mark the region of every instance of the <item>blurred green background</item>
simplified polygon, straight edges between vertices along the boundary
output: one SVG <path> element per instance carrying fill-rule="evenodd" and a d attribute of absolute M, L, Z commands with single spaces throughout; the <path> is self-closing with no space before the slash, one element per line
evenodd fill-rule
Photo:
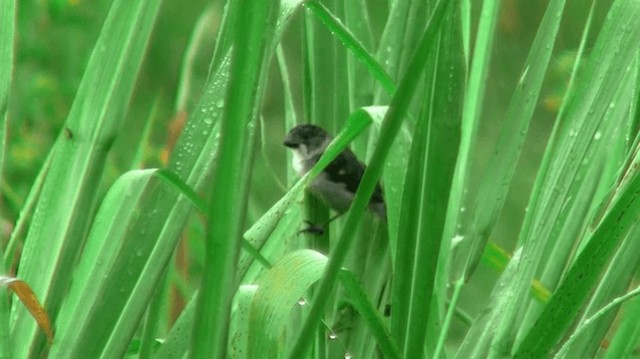
<path fill-rule="evenodd" d="M 2 217 L 6 224 L 15 222 L 32 182 L 43 163 L 55 137 L 59 135 L 92 50 L 109 7 L 110 1 L 55 0 L 51 1 L 23 1 L 19 2 L 15 75 L 10 101 L 7 162 L 2 190 Z M 125 124 L 111 152 L 110 168 L 103 190 L 120 174 L 127 170 L 133 155 L 130 144 L 139 141 L 146 118 L 153 114 L 154 125 L 144 158 L 145 167 L 156 167 L 163 164 L 172 130 L 170 123 L 177 115 L 176 100 L 181 68 L 188 42 L 199 16 L 211 6 L 213 15 L 207 39 L 197 55 L 191 87 L 193 95 L 187 99 L 187 109 L 197 101 L 198 91 L 207 75 L 209 57 L 213 48 L 222 5 L 220 1 L 195 0 L 187 3 L 169 0 L 164 3 Z M 510 249 L 517 233 L 535 174 L 567 82 L 582 29 L 589 7 L 581 2 L 570 2 L 540 103 L 536 112 L 504 213 L 495 232 L 494 240 Z M 528 1 L 504 0 L 502 7 L 480 134 L 481 150 L 475 158 L 476 172 L 481 174 L 496 137 L 513 90 L 520 75 L 528 51 L 547 3 L 543 0 Z M 282 126 L 283 99 L 281 83 L 276 66 L 272 66 L 271 80 L 267 90 L 263 113 L 266 126 L 263 147 L 275 173 L 271 173 L 264 161 L 257 161 L 254 177 L 260 179 L 252 189 L 250 216 L 254 219 L 272 205 L 284 191 L 273 178 L 284 180 L 284 149 L 280 144 L 285 130 Z M 302 56 L 301 41 L 302 21 L 295 21 L 285 36 L 284 44 L 288 57 L 297 60 Z M 369 2 L 371 18 L 382 23 L 389 6 L 386 1 L 373 0 Z M 593 33 L 597 32 L 606 12 L 596 10 Z M 610 1 L 600 1 L 598 8 L 607 9 Z M 472 18 L 477 20 L 479 7 L 474 7 Z M 299 79 L 291 78 L 294 85 L 299 84 Z M 155 103 L 158 110 L 151 111 Z"/>
<path fill-rule="evenodd" d="M 14 221 L 37 172 L 41 167 L 55 137 L 59 135 L 92 50 L 110 5 L 110 1 L 88 1 L 76 0 L 32 1 L 19 2 L 14 88 L 11 92 L 7 166 L 5 172 L 2 215 L 5 220 Z M 133 154 L 127 145 L 138 140 L 154 103 L 158 104 L 152 136 L 145 157 L 147 167 L 159 166 L 168 140 L 171 120 L 176 116 L 176 99 L 181 67 L 189 39 L 199 16 L 210 6 L 215 10 L 206 45 L 198 54 L 192 87 L 194 95 L 186 101 L 189 107 L 197 100 L 199 86 L 203 84 L 208 68 L 207 60 L 213 48 L 222 5 L 220 1 L 193 0 L 188 3 L 166 0 L 163 6 L 126 121 L 113 150 L 109 183 L 119 174 L 126 170 Z M 499 231 L 500 237 L 510 238 L 516 233 L 539 160 L 564 91 L 586 16 L 589 8 L 581 2 L 570 2 L 542 97 L 528 139 Z M 511 94 L 522 71 L 523 64 L 547 3 L 543 0 L 528 1 L 504 0 L 491 69 L 480 138 L 486 152 L 491 150 Z M 273 67 L 263 112 L 267 126 L 264 147 L 279 176 L 283 177 L 284 149 L 280 143 L 283 136 L 280 118 L 283 110 L 281 86 L 276 66 Z M 269 207 L 281 194 L 268 171 L 260 160 L 254 176 L 263 178 L 253 199 L 254 211 L 259 212 Z M 302 22 L 296 20 L 287 32 L 284 45 L 289 58 L 301 57 L 300 38 Z M 389 5 L 385 1 L 373 0 L 368 2 L 372 19 L 383 20 Z M 593 32 L 597 32 L 606 12 L 596 10 Z M 488 155 L 482 152 L 476 157 L 477 170 L 481 171 Z M 611 1 L 600 1 L 598 8 L 607 9 Z M 478 7 L 474 7 L 472 18 L 477 19 Z"/>

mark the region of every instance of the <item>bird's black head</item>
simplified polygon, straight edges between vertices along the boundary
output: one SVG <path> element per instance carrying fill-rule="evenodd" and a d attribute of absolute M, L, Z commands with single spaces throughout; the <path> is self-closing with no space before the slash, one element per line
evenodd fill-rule
<path fill-rule="evenodd" d="M 311 124 L 302 124 L 291 129 L 285 138 L 284 143 L 285 146 L 293 149 L 298 149 L 302 145 L 309 150 L 319 148 L 324 145 L 326 145 L 326 141 L 332 137 L 322 128 Z"/>

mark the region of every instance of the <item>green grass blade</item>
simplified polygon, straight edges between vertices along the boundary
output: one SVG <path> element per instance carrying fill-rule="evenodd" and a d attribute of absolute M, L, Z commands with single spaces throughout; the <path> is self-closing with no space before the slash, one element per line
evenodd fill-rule
<path fill-rule="evenodd" d="M 99 211 L 74 278 L 74 284 L 68 299 L 61 310 L 57 328 L 57 338 L 51 350 L 51 357 L 80 358 L 84 356 L 99 357 L 103 352 L 113 321 L 117 318 L 126 297 L 122 295 L 121 290 L 128 288 L 136 278 L 130 274 L 137 274 L 136 268 L 143 266 L 146 260 L 141 255 L 145 253 L 144 246 L 154 246 L 154 242 L 139 243 L 139 238 L 123 236 L 129 229 L 128 224 L 135 223 L 136 217 L 144 216 L 138 209 L 138 205 L 149 192 L 145 193 L 145 189 L 153 178 L 155 170 L 129 172 L 120 178 L 107 194 Z M 124 258 L 136 258 L 136 253 L 141 254 L 136 262 L 128 260 L 123 263 Z M 156 179 L 156 185 L 161 182 Z"/>
<path fill-rule="evenodd" d="M 195 90 L 194 77 L 196 77 L 194 70 L 197 55 L 204 50 L 206 43 L 210 40 L 207 36 L 211 30 L 212 24 L 214 21 L 215 9 L 210 5 L 198 18 L 190 37 L 188 45 L 183 58 L 180 74 L 180 78 L 174 106 L 176 113 L 183 111 L 187 111 L 192 108 L 192 103 L 194 96 L 193 91 Z M 216 69 L 224 59 L 224 56 L 216 62 L 211 63 Z M 228 53 L 228 48 L 224 49 L 220 45 L 219 50 L 224 55 Z M 223 36 L 221 31 L 220 36 Z"/>
<path fill-rule="evenodd" d="M 3 178 L 2 174 L 4 169 L 5 156 L 6 150 L 7 120 L 9 91 L 11 84 L 13 69 L 14 35 L 15 31 L 16 11 L 16 2 L 10 0 L 0 3 L 0 184 Z"/>
<path fill-rule="evenodd" d="M 6 152 L 7 118 L 8 100 L 13 70 L 14 50 L 14 39 L 16 16 L 16 7 L 17 1 L 2 1 L 0 4 L 0 186 L 4 186 L 4 167 Z M 11 358 L 10 317 L 9 295 L 4 289 L 0 291 L 0 357 L 5 358 Z M 0 244 L 0 274 L 7 274 L 7 269 L 11 262 L 7 262 L 4 248 Z M 9 258 L 12 258 L 12 250 Z"/>
<path fill-rule="evenodd" d="M 384 171 L 384 189 L 385 203 L 387 210 L 387 219 L 389 238 L 389 247 L 392 261 L 395 261 L 396 253 L 398 246 L 398 242 L 403 232 L 400 228 L 400 219 L 404 188 L 409 159 L 409 154 L 411 150 L 412 132 L 408 130 L 407 126 L 403 126 L 391 149 Z"/>
<path fill-rule="evenodd" d="M 335 132 L 346 115 L 341 117 L 336 117 L 335 113 L 339 104 L 333 94 L 339 89 L 333 74 L 339 71 L 337 60 L 337 52 L 334 45 L 335 41 L 333 37 L 325 31 L 324 26 L 315 20 L 310 8 L 305 7 L 304 14 L 304 68 L 305 74 L 304 81 L 305 95 L 304 100 L 305 118 L 299 120 L 305 123 L 314 123 L 326 129 L 331 133 Z M 319 214 L 326 218 L 309 218 L 313 221 L 328 219 L 328 214 Z"/>
<path fill-rule="evenodd" d="M 4 166 L 6 146 L 7 110 L 8 95 L 11 82 L 13 67 L 13 60 L 14 38 L 16 14 L 16 1 L 4 1 L 0 3 L 0 187 L 4 179 L 3 178 Z M 0 291 L 0 357 L 5 358 L 11 358 L 10 317 L 9 295 L 4 289 Z M 5 251 L 0 247 L 0 274 L 7 273 L 8 264 L 5 260 Z"/>
<path fill-rule="evenodd" d="M 41 299 L 54 321 L 69 285 L 71 272 L 88 230 L 92 215 L 96 207 L 96 196 L 108 149 L 121 125 L 159 6 L 159 1 L 130 4 L 125 1 L 115 1 L 109 14 L 88 65 L 66 123 L 68 135 L 59 137 L 54 149 L 56 151 L 42 191 L 26 241 L 19 272 L 20 277 L 31 284 L 33 289 Z M 43 348 L 43 337 L 18 305 L 13 312 L 13 337 L 17 340 L 13 352 L 19 357 L 37 356 Z"/>
<path fill-rule="evenodd" d="M 262 238 L 261 233 L 271 233 L 278 222 L 281 214 L 285 212 L 292 201 L 293 196 L 285 196 L 282 201 L 272 207 L 269 212 L 265 215 L 245 233 L 245 237 L 254 238 Z M 175 174 L 168 170 L 159 170 L 156 175 L 168 184 L 173 187 L 188 199 L 200 212 L 204 214 L 208 213 L 209 209 L 205 200 L 200 197 L 188 184 L 183 181 Z M 256 259 L 267 268 L 271 267 L 269 263 L 246 238 L 243 238 L 242 247 L 252 259 Z M 238 267 L 239 273 L 243 273 L 243 265 L 239 263 Z M 260 232 L 255 230 L 250 233 L 249 232 L 255 228 L 259 228 Z"/>
<path fill-rule="evenodd" d="M 542 270 L 539 279 L 543 283 L 548 287 L 554 288 L 558 283 L 567 265 L 567 259 L 575 246 L 575 233 L 579 233 L 584 224 L 587 213 L 585 212 L 595 199 L 603 197 L 595 193 L 598 180 L 584 180 L 582 186 L 578 186 L 574 192 L 576 196 L 576 202 L 571 209 L 564 211 L 569 218 L 576 219 L 565 224 L 558 235 L 559 239 L 556 243 L 549 256 L 549 259 Z M 577 59 L 573 67 L 569 82 L 569 89 L 564 98 L 570 98 L 571 93 L 584 52 L 591 26 L 597 2 L 595 0 L 592 4 L 589 15 L 585 24 L 579 49 L 578 48 Z M 540 304 L 531 302 L 523 322 L 527 322 L 532 323 L 539 314 L 541 309 Z M 596 166 L 585 168 L 585 176 L 591 178 L 596 177 L 604 171 Z M 565 101 L 560 109 L 559 117 L 562 117 L 567 101 Z M 608 191 L 610 186 L 603 181 L 601 181 L 600 187 L 605 187 L 604 189 Z M 561 126 L 554 126 L 554 131 L 559 131 Z M 612 167 L 616 166 L 613 161 L 607 161 Z M 576 178 L 583 178 L 581 175 Z M 593 194 L 591 197 L 587 194 Z"/>
<path fill-rule="evenodd" d="M 379 349 L 385 358 L 401 358 L 396 344 L 392 341 L 390 333 L 380 314 L 368 298 L 365 290 L 353 273 L 343 269 L 340 273 L 340 282 L 343 286 L 348 294 L 351 301 L 357 312 L 366 323 L 371 335 L 376 338 Z"/>
<path fill-rule="evenodd" d="M 384 69 L 366 49 L 336 17 L 321 3 L 317 0 L 313 0 L 305 3 L 305 7 L 311 10 L 313 13 L 327 28 L 354 56 L 358 60 L 365 66 L 376 80 L 377 80 L 388 95 L 392 95 L 396 89 L 396 85 Z"/>
<path fill-rule="evenodd" d="M 229 349 L 228 357 L 235 359 L 248 359 L 249 339 L 251 320 L 250 322 L 251 309 L 258 286 L 256 285 L 241 285 L 238 290 L 234 298 L 234 311 L 231 320 L 230 332 Z"/>
<path fill-rule="evenodd" d="M 303 84 L 305 90 L 303 100 L 305 116 L 297 121 L 316 124 L 326 129 L 331 133 L 335 133 L 349 113 L 343 110 L 346 103 L 345 98 L 340 99 L 335 97 L 340 88 L 346 88 L 347 86 L 342 87 L 338 82 L 346 80 L 346 75 L 340 80 L 339 75 L 344 69 L 343 63 L 338 58 L 345 51 L 338 51 L 335 40 L 314 17 L 310 9 L 305 7 L 303 14 L 303 37 L 304 56 L 303 67 L 304 71 Z M 313 223 L 324 223 L 329 220 L 329 211 L 326 207 L 321 205 L 315 197 L 307 195 L 305 202 L 305 211 L 304 216 Z M 311 248 L 319 251 L 327 252 L 320 243 L 329 243 L 329 231 L 318 238 L 307 236 L 311 244 Z M 336 2 L 328 0 L 327 5 L 331 6 Z"/>
<path fill-rule="evenodd" d="M 4 144 L 5 132 L 5 117 L 7 110 L 8 99 L 13 70 L 14 35 L 15 31 L 16 9 L 16 1 L 3 1 L 0 5 L 0 117 L 2 120 L 2 140 Z M 4 163 L 0 156 L 0 166 Z M 4 146 L 1 149 L 3 157 L 4 155 Z"/>
<path fill-rule="evenodd" d="M 0 1 L 0 186 L 3 186 L 4 176 L 3 177 L 6 148 L 7 120 L 8 96 L 11 83 L 13 68 L 13 60 L 14 39 L 16 16 L 16 7 L 17 1 Z M 10 327 L 10 309 L 8 297 L 6 290 L 0 290 L 0 356 L 4 358 L 11 358 Z M 6 274 L 9 263 L 7 263 L 4 249 L 0 247 L 0 274 Z"/>
<path fill-rule="evenodd" d="M 632 283 L 638 268 L 637 255 L 639 246 L 637 239 L 640 234 L 640 226 L 635 225 L 621 244 L 592 296 L 576 329 L 558 352 L 559 357 L 563 351 L 581 355 L 596 356 L 597 351 L 602 348 L 605 337 L 617 315 L 619 305 L 632 296 L 637 294 L 637 288 L 627 293 Z M 619 294 L 619 297 L 611 298 Z"/>
<path fill-rule="evenodd" d="M 496 24 L 498 20 L 500 0 L 483 2 L 474 48 L 474 53 L 471 63 L 465 98 L 463 105 L 462 120 L 459 156 L 456 166 L 452 187 L 456 189 L 450 194 L 450 202 L 445 233 L 445 238 L 453 238 L 456 233 L 456 226 L 459 222 L 460 213 L 459 209 L 465 207 L 466 199 L 464 193 L 464 189 L 469 181 L 469 174 L 470 158 L 477 142 L 478 130 L 489 69 L 489 65 L 493 43 Z"/>
<path fill-rule="evenodd" d="M 640 89 L 640 74 L 640 70 L 636 74 L 636 80 L 635 78 L 636 85 L 634 106 L 633 108 L 631 122 L 630 131 L 631 135 L 637 133 L 640 128 Z M 640 61 L 640 54 L 638 54 L 636 61 Z M 630 138 L 633 136 L 629 136 Z"/>
<path fill-rule="evenodd" d="M 155 350 L 157 345 L 156 332 L 157 334 L 163 321 L 164 308 L 167 303 L 164 303 L 166 298 L 167 286 L 169 281 L 168 275 L 166 275 L 164 280 L 156 289 L 152 300 L 150 301 L 142 327 L 142 332 L 140 340 L 139 359 L 144 359 L 155 358 Z"/>
<path fill-rule="evenodd" d="M 520 265 L 521 257 L 521 251 L 516 251 L 511 259 L 508 263 L 503 275 L 499 278 L 497 283 L 489 298 L 488 304 L 473 322 L 466 334 L 462 342 L 458 347 L 455 356 L 456 359 L 476 358 L 487 358 L 489 353 L 491 344 L 497 327 L 500 323 L 502 319 L 502 309 L 510 300 L 508 293 L 508 285 L 515 277 L 515 268 Z"/>
<path fill-rule="evenodd" d="M 236 29 L 230 73 L 231 80 L 226 98 L 226 104 L 221 125 L 220 157 L 214 174 L 206 249 L 206 262 L 198 305 L 191 353 L 191 357 L 224 357 L 226 353 L 229 317 L 232 297 L 235 290 L 234 269 L 238 259 L 248 191 L 245 185 L 238 188 L 238 183 L 245 184 L 249 175 L 242 157 L 248 155 L 246 143 L 250 136 L 246 133 L 255 127 L 257 109 L 260 104 L 261 94 L 254 90 L 261 87 L 264 82 L 266 66 L 265 54 L 273 39 L 278 11 L 279 1 L 267 1 L 247 8 L 240 14 L 238 20 L 243 24 Z M 236 180 L 230 181 L 230 177 Z"/>
<path fill-rule="evenodd" d="M 39 197 L 53 157 L 53 152 L 50 152 L 45 160 L 43 165 L 38 173 L 21 210 L 19 217 L 15 225 L 5 249 L 4 258 L 5 263 L 9 264 L 14 262 L 16 250 L 23 240 L 29 225 L 29 221 L 37 205 Z"/>
<path fill-rule="evenodd" d="M 397 264 L 408 263 L 409 269 L 403 265 L 394 278 L 409 276 L 410 286 L 396 287 L 404 291 L 394 293 L 394 307 L 403 307 L 400 313 L 407 316 L 391 320 L 406 328 L 404 333 L 399 332 L 399 345 L 404 350 L 403 357 L 414 357 L 431 356 L 434 352 L 447 298 L 446 289 L 449 279 L 447 270 L 441 270 L 437 277 L 437 268 L 448 268 L 450 250 L 445 250 L 450 242 L 444 235 L 444 231 L 449 197 L 458 151 L 462 103 L 464 96 L 463 86 L 465 70 L 460 27 L 459 6 L 453 6 L 446 17 L 432 71 L 427 78 L 427 87 L 433 92 L 429 101 L 424 103 L 421 117 L 417 123 L 413 144 L 417 148 L 411 152 L 405 183 L 412 183 L 414 191 L 405 188 L 406 203 L 402 206 L 401 219 L 408 221 L 399 225 L 403 231 L 402 242 L 409 245 L 402 252 L 398 249 Z M 416 172 L 410 173 L 412 166 L 417 166 Z M 409 298 L 401 298 L 405 292 Z"/>
<path fill-rule="evenodd" d="M 0 357 L 8 359 L 12 357 L 10 353 L 11 353 L 11 348 L 10 327 L 9 322 L 10 317 L 9 296 L 7 291 L 3 289 L 0 295 L 0 353 L 3 353 Z M 4 264 L 0 268 L 4 273 Z"/>
<path fill-rule="evenodd" d="M 348 102 L 350 110 L 360 107 L 370 105 L 373 94 L 373 79 L 369 77 L 370 70 L 362 61 L 355 56 L 347 55 L 346 61 L 347 65 L 348 93 Z M 363 49 L 371 53 L 373 46 L 373 36 L 371 23 L 366 0 L 356 0 L 352 1 L 344 2 L 344 21 L 349 31 L 358 42 Z"/>
<path fill-rule="evenodd" d="M 538 102 L 538 99 L 553 50 L 562 18 L 566 1 L 550 1 L 528 56 L 523 73 L 509 105 L 504 124 L 484 176 L 481 182 L 472 212 L 471 232 L 469 240 L 471 246 L 464 277 L 468 279 L 475 269 L 484 251 L 485 246 L 503 208 L 529 127 L 532 116 Z"/>
<path fill-rule="evenodd" d="M 636 350 L 637 340 L 640 336 L 640 298 L 636 297 L 629 302 L 624 309 L 621 322 L 608 347 L 603 357 L 605 359 L 628 358 L 633 357 Z"/>
<path fill-rule="evenodd" d="M 385 64 L 386 71 L 394 81 L 401 79 L 412 56 L 416 45 L 421 35 L 425 28 L 424 18 L 421 16 L 428 16 L 424 9 L 429 5 L 422 1 L 414 0 L 408 1 L 396 1 L 390 4 L 389 16 L 378 46 L 376 56 L 380 62 Z M 380 104 L 383 98 L 389 98 L 389 95 L 382 96 L 381 94 L 377 94 L 374 104 Z M 422 12 L 418 11 L 421 7 Z"/>
<path fill-rule="evenodd" d="M 156 359 L 162 359 L 183 358 L 187 353 L 191 343 L 193 331 L 192 330 L 196 312 L 196 306 L 198 298 L 198 292 L 195 293 L 184 309 L 179 317 L 173 325 L 170 331 L 165 337 L 164 342 L 156 354 Z"/>

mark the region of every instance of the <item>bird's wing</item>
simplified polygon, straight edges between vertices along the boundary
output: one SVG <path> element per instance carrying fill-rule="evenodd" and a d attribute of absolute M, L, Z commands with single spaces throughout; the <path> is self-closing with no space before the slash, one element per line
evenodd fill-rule
<path fill-rule="evenodd" d="M 349 149 L 345 149 L 340 155 L 329 164 L 325 170 L 330 180 L 339 183 L 345 184 L 347 190 L 352 193 L 355 193 L 359 185 L 366 167 L 363 163 L 359 161 L 353 152 Z M 384 201 L 381 188 L 378 182 L 373 193 L 371 200 L 373 202 L 383 203 Z"/>
<path fill-rule="evenodd" d="M 346 149 L 335 158 L 327 167 L 325 171 L 329 179 L 334 182 L 344 184 L 347 191 L 355 193 L 363 175 L 365 169 L 364 165 L 360 162 L 350 149 Z"/>

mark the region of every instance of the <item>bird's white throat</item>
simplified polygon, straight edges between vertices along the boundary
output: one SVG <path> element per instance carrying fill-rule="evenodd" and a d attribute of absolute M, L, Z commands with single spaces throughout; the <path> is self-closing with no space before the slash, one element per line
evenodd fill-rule
<path fill-rule="evenodd" d="M 300 149 L 295 149 L 294 151 L 293 149 L 292 165 L 295 171 L 299 176 L 303 176 L 308 170 L 305 165 L 307 158 L 308 157 L 303 154 L 302 154 Z"/>
<path fill-rule="evenodd" d="M 327 137 L 321 145 L 316 148 L 310 149 L 304 144 L 300 144 L 297 148 L 293 149 L 292 165 L 294 169 L 299 176 L 303 176 L 314 166 L 317 161 L 318 155 L 322 154 L 328 145 L 331 141 L 331 137 Z"/>

